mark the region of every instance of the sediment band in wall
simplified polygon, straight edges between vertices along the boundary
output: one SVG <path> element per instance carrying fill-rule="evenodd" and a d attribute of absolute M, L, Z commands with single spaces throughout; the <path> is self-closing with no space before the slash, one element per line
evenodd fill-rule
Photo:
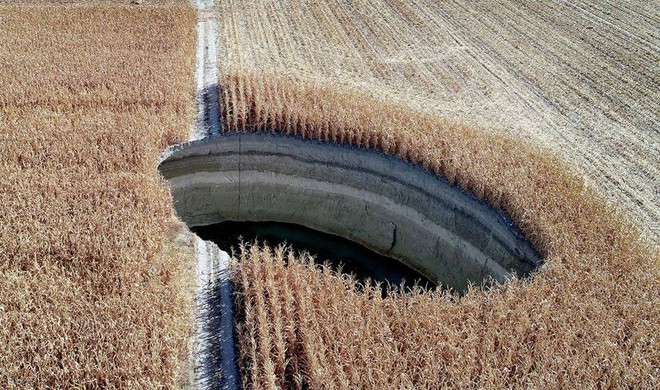
<path fill-rule="evenodd" d="M 469 282 L 478 283 L 489 276 L 502 283 L 514 272 L 520 276 L 526 275 L 542 264 L 542 260 L 511 222 L 501 213 L 437 176 L 419 167 L 376 151 L 264 133 L 244 133 L 214 136 L 180 145 L 168 151 L 159 168 L 169 182 L 179 217 L 191 227 L 208 225 L 228 221 L 273 221 L 299 224 L 320 231 L 341 236 L 365 246 L 378 253 L 398 260 L 435 282 L 449 286 L 459 291 L 464 290 Z"/>

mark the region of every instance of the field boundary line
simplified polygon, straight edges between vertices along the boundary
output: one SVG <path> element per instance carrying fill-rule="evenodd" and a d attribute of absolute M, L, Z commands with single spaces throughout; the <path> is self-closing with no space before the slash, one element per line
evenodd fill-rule
<path fill-rule="evenodd" d="M 214 388 L 227 389 L 238 389 L 238 375 L 233 334 L 233 289 L 229 266 L 229 255 L 210 242 L 195 236 L 195 252 L 197 271 L 197 291 L 196 296 L 197 310 L 195 323 L 194 358 L 194 387 L 200 389 Z M 221 126 L 219 100 L 215 5 L 215 0 L 197 0 L 194 4 L 198 12 L 197 35 L 196 81 L 197 91 L 197 110 L 196 123 L 188 141 L 200 139 L 219 134 Z"/>

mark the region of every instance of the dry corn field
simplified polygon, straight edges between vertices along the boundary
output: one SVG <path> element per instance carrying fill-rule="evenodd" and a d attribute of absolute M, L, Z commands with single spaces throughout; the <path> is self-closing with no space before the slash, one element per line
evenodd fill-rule
<path fill-rule="evenodd" d="M 344 281 L 330 288 L 333 279 L 304 266 L 276 272 L 267 249 L 237 255 L 242 260 L 235 263 L 239 307 L 248 323 L 237 325 L 242 372 L 245 388 L 299 387 L 322 388 L 435 388 L 439 386 L 487 388 L 516 387 L 564 388 L 580 382 L 587 387 L 656 387 L 660 355 L 656 334 L 659 328 L 660 257 L 656 246 L 640 238 L 640 231 L 557 158 L 524 142 L 499 133 L 447 122 L 444 118 L 420 114 L 400 105 L 383 103 L 364 95 L 336 91 L 331 88 L 292 87 L 291 80 L 243 76 L 232 79 L 227 95 L 235 98 L 226 107 L 226 125 L 241 129 L 244 125 L 266 130 L 282 129 L 306 137 L 376 147 L 423 165 L 507 212 L 546 259 L 546 266 L 530 280 L 508 281 L 505 287 L 485 292 L 475 289 L 461 298 L 438 294 L 417 294 L 380 301 Z M 286 291 L 297 288 L 293 308 Z M 329 296 L 330 289 L 346 290 Z M 310 308 L 301 308 L 302 302 L 311 302 Z M 253 265 L 243 265 L 247 257 Z M 391 310 L 379 311 L 383 304 Z"/>
<path fill-rule="evenodd" d="M 657 243 L 660 217 L 659 197 L 658 14 L 652 3 L 522 2 L 473 2 L 375 1 L 282 2 L 257 0 L 222 2 L 218 7 L 220 80 L 225 131 L 257 130 L 279 132 L 379 149 L 425 166 L 508 213 L 546 260 L 546 266 L 532 280 L 515 280 L 488 292 L 475 289 L 463 297 L 421 292 L 381 299 L 371 290 L 357 288 L 351 279 L 312 267 L 305 257 L 254 245 L 236 254 L 237 305 L 242 313 L 237 326 L 242 377 L 245 388 L 504 388 L 566 388 L 578 385 L 589 388 L 657 388 L 660 362 L 659 325 L 660 260 Z"/>
<path fill-rule="evenodd" d="M 475 288 L 460 297 L 445 291 L 392 291 L 383 299 L 378 286 L 360 285 L 350 277 L 313 264 L 307 255 L 256 243 L 239 248 L 232 263 L 237 309 L 235 323 L 241 379 L 244 388 L 641 388 L 660 388 L 660 251 L 656 242 L 660 236 L 660 97 L 658 5 L 654 2 L 616 1 L 336 1 L 227 0 L 216 3 L 220 100 L 224 131 L 272 131 L 377 149 L 422 165 L 507 213 L 544 258 L 547 264 L 530 279 L 515 279 L 487 291 Z M 88 387 L 151 388 L 189 387 L 194 284 L 192 251 L 173 212 L 171 196 L 156 167 L 164 147 L 187 139 L 194 121 L 196 10 L 177 1 L 145 1 L 138 7 L 94 1 L 84 5 L 18 5 L 0 1 L 0 388 Z"/>
<path fill-rule="evenodd" d="M 185 139 L 193 121 L 195 30 L 196 15 L 192 7 L 153 7 L 139 9 L 113 6 L 44 7 L 0 5 L 0 388 L 70 388 L 74 387 L 137 388 L 171 387 L 182 381 L 190 333 L 191 252 L 174 241 L 177 227 L 168 190 L 155 167 L 165 145 Z"/>

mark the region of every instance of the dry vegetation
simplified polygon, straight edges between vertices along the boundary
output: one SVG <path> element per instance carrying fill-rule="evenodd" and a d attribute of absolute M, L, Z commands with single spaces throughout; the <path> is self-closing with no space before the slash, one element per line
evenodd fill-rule
<path fill-rule="evenodd" d="M 653 303 L 626 305 L 637 297 L 617 297 L 606 303 L 598 294 L 618 294 L 626 286 L 599 291 L 593 286 L 577 290 L 573 283 L 560 285 L 556 273 L 537 282 L 542 288 L 526 286 L 517 281 L 498 292 L 489 294 L 474 293 L 462 299 L 420 291 L 403 294 L 391 293 L 383 299 L 377 286 L 357 288 L 354 280 L 324 268 L 316 269 L 310 258 L 296 257 L 280 248 L 274 250 L 252 246 L 243 251 L 234 266 L 241 317 L 236 326 L 244 388 L 328 388 L 380 389 L 401 388 L 575 388 L 577 382 L 580 388 L 657 388 L 657 341 L 653 332 L 658 313 Z M 572 294 L 552 294 L 553 288 L 574 288 Z M 585 283 L 598 283 L 597 278 L 589 278 Z"/>
<path fill-rule="evenodd" d="M 176 232 L 170 196 L 156 169 L 157 157 L 166 144 L 185 139 L 192 123 L 196 13 L 188 7 L 45 7 L 0 5 L 0 388 L 41 388 L 100 387 L 149 388 L 175 385 L 186 357 L 190 326 L 190 251 L 172 244 Z"/>
<path fill-rule="evenodd" d="M 219 53 L 225 130 L 274 131 L 366 147 L 373 147 L 423 165 L 507 212 L 546 259 L 546 267 L 530 281 L 515 280 L 489 292 L 472 291 L 462 298 L 421 292 L 383 300 L 369 291 L 360 292 L 351 280 L 316 269 L 282 251 L 256 247 L 246 249 L 234 265 L 241 319 L 237 325 L 244 385 L 249 388 L 297 387 L 324 388 L 436 388 L 442 386 L 485 388 L 564 388 L 578 385 L 589 388 L 657 388 L 660 362 L 657 334 L 660 329 L 660 254 L 656 243 L 640 239 L 640 228 L 652 239 L 658 235 L 657 160 L 657 73 L 647 70 L 657 54 L 644 38 L 634 47 L 644 54 L 636 56 L 615 33 L 597 39 L 584 30 L 576 32 L 555 16 L 545 19 L 537 14 L 551 11 L 533 3 L 506 10 L 484 11 L 469 19 L 447 16 L 444 2 L 407 7 L 403 2 L 381 2 L 373 7 L 365 2 L 312 2 L 303 7 L 266 1 L 246 1 L 220 7 L 224 53 Z M 525 46 L 513 62 L 489 56 L 509 50 L 507 45 L 474 49 L 473 43 L 460 41 L 475 32 L 484 40 L 501 35 Z M 546 34 L 534 33 L 534 39 L 497 29 L 513 29 L 521 23 L 554 27 Z M 626 204 L 624 211 L 635 218 L 635 224 L 603 200 L 611 195 Z M 485 30 L 456 26 L 457 20 L 469 23 L 491 14 L 498 15 L 483 22 Z M 467 108 L 453 116 L 450 108 L 471 102 L 483 102 L 470 117 Z M 554 65 L 556 74 L 536 79 L 519 71 L 519 66 L 539 76 Z M 607 84 L 622 90 L 611 97 L 598 91 Z M 447 44 L 469 45 L 454 58 Z M 507 101 L 488 95 L 487 89 L 521 100 Z M 452 86 L 441 75 L 457 79 L 456 91 L 436 92 Z M 607 28 L 584 19 L 594 32 L 603 33 Z M 555 12 L 579 19 L 579 15 L 559 6 Z M 425 46 L 405 39 L 434 39 Z M 575 168 L 582 170 L 594 187 L 586 184 Z M 546 150 L 568 157 L 570 166 Z M 540 62 L 533 68 L 520 65 L 532 59 Z M 523 18 L 519 23 L 509 23 L 508 15 Z M 463 120 L 471 124 L 458 124 L 445 118 Z M 603 78 L 589 76 L 598 69 Z M 402 61 L 386 61 L 401 54 Z M 509 118 L 510 110 L 524 110 Z M 519 115 L 527 119 L 516 125 Z M 613 41 L 617 50 L 607 49 Z"/>
<path fill-rule="evenodd" d="M 547 2 L 533 0 L 492 2 L 457 0 L 442 1 L 424 0 L 350 0 L 308 1 L 243 0 L 218 2 L 220 71 L 229 73 L 234 69 L 289 76 L 302 83 L 311 82 L 358 90 L 385 101 L 402 103 L 413 108 L 489 129 L 504 129 L 510 134 L 551 150 L 573 165 L 608 200 L 619 204 L 649 238 L 660 240 L 660 140 L 658 136 L 660 104 L 660 29 L 657 3 L 643 1 L 589 1 Z"/>
<path fill-rule="evenodd" d="M 442 294 L 419 294 L 381 301 L 366 293 L 358 293 L 349 281 L 334 279 L 297 265 L 282 271 L 267 250 L 254 249 L 241 257 L 251 265 L 237 264 L 238 301 L 248 322 L 239 332 L 243 358 L 242 367 L 246 387 L 262 388 L 275 384 L 303 383 L 315 388 L 383 388 L 396 387 L 433 388 L 440 384 L 458 387 L 568 387 L 575 382 L 590 387 L 621 387 L 652 388 L 656 386 L 660 356 L 656 335 L 660 327 L 660 256 L 656 246 L 640 239 L 639 231 L 556 158 L 528 144 L 499 133 L 456 124 L 394 104 L 386 104 L 357 93 L 338 92 L 334 87 L 300 86 L 291 79 L 243 74 L 225 78 L 225 123 L 229 128 L 281 131 L 306 137 L 377 148 L 421 164 L 508 213 L 548 262 L 532 281 L 511 281 L 503 288 L 488 292 L 473 291 L 459 300 Z M 292 332 L 309 332 L 306 339 L 289 339 Z M 295 306 L 285 294 L 294 289 Z"/>
<path fill-rule="evenodd" d="M 391 294 L 384 300 L 370 288 L 358 289 L 352 279 L 313 267 L 305 257 L 258 246 L 245 248 L 234 265 L 241 317 L 237 327 L 245 387 L 377 388 L 498 387 L 659 387 L 660 255 L 656 245 L 640 240 L 640 229 L 653 240 L 658 238 L 658 76 L 657 9 L 620 1 L 606 6 L 504 2 L 335 1 L 300 3 L 248 0 L 223 2 L 218 6 L 222 97 L 225 129 L 277 131 L 379 149 L 423 165 L 509 213 L 546 259 L 548 265 L 531 281 L 516 280 L 486 293 L 476 290 L 460 298 L 441 293 Z M 97 386 L 133 388 L 175 386 L 188 346 L 190 308 L 185 250 L 173 245 L 172 203 L 154 165 L 164 145 L 184 139 L 192 122 L 192 70 L 195 50 L 194 11 L 178 7 L 0 7 L 0 388 Z M 602 198 L 620 202 L 637 226 L 607 205 Z M 539 147 L 543 146 L 566 158 L 571 168 Z M 572 169 L 580 169 L 595 189 L 588 186 Z"/>

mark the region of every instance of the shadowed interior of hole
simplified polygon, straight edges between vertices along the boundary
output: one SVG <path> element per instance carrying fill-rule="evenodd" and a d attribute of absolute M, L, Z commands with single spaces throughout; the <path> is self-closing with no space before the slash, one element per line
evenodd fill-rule
<path fill-rule="evenodd" d="M 328 263 L 333 270 L 354 275 L 359 283 L 363 283 L 368 279 L 382 283 L 384 294 L 388 285 L 402 286 L 407 291 L 416 285 L 430 289 L 436 288 L 434 283 L 414 270 L 391 258 L 380 255 L 359 244 L 338 236 L 321 232 L 296 224 L 273 222 L 243 222 L 227 221 L 216 224 L 191 228 L 201 239 L 213 241 L 221 249 L 231 253 L 232 249 L 236 250 L 241 241 L 250 242 L 256 240 L 261 243 L 265 242 L 272 246 L 286 244 L 297 253 L 305 251 L 309 253 L 314 257 L 317 264 Z"/>

